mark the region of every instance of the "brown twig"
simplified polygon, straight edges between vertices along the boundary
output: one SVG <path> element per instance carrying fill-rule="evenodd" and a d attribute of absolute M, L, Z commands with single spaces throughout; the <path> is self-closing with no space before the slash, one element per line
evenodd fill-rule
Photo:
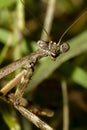
<path fill-rule="evenodd" d="M 46 41 L 50 40 L 49 35 L 50 34 L 50 31 L 52 26 L 52 21 L 53 21 L 53 14 L 54 14 L 54 10 L 55 10 L 55 3 L 56 3 L 56 0 L 50 0 L 48 2 L 47 12 L 46 12 L 45 20 L 44 20 L 44 27 L 43 27 L 43 31 L 42 31 L 41 39 L 44 39 Z M 46 32 L 45 31 L 44 29 L 46 29 Z M 47 32 L 47 33 L 46 33 Z M 48 37 L 47 37 L 48 36 Z"/>
<path fill-rule="evenodd" d="M 62 80 L 61 85 L 63 98 L 63 130 L 69 130 L 69 112 L 68 99 L 67 86 L 66 81 L 64 80 Z"/>

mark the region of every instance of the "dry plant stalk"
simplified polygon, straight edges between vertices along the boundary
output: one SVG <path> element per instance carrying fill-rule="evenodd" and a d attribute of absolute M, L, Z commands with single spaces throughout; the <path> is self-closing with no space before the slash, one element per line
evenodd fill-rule
<path fill-rule="evenodd" d="M 63 97 L 62 95 L 63 99 L 63 130 L 69 130 L 69 109 L 68 98 L 67 85 L 65 80 L 62 80 L 61 83 L 62 93 Z"/>

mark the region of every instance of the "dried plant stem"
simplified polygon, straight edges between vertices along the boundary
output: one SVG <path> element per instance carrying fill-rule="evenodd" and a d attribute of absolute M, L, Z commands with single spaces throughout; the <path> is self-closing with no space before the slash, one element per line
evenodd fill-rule
<path fill-rule="evenodd" d="M 17 25 L 19 29 L 19 30 L 23 31 L 25 27 L 24 13 L 24 6 L 21 2 L 20 0 L 17 0 L 18 4 L 17 5 L 17 19 L 18 17 L 17 21 Z"/>
<path fill-rule="evenodd" d="M 46 32 L 44 30 L 43 28 L 41 39 L 44 39 L 46 42 L 49 38 L 49 36 L 52 24 L 54 11 L 55 10 L 55 6 L 56 0 L 49 0 L 46 14 L 44 22 L 44 27 L 46 30 L 48 34 L 47 36 Z"/>
<path fill-rule="evenodd" d="M 63 130 L 69 130 L 69 112 L 68 99 L 67 88 L 66 81 L 64 80 L 62 80 L 61 85 L 62 89 L 63 101 Z"/>

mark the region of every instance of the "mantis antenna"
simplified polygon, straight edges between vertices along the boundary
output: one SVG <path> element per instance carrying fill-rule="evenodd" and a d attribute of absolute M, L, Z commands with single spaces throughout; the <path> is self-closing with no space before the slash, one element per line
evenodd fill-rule
<path fill-rule="evenodd" d="M 70 30 L 73 26 L 74 25 L 87 13 L 87 10 L 85 11 L 72 23 L 64 32 L 61 36 L 59 40 L 58 44 L 61 44 L 61 42 L 66 33 Z"/>
<path fill-rule="evenodd" d="M 87 10 L 85 10 L 72 24 L 67 28 L 61 36 L 58 42 L 58 45 L 60 45 L 62 40 L 65 35 L 66 33 L 67 35 L 67 33 L 73 26 L 74 25 L 87 13 Z M 42 29 L 43 27 L 43 29 L 47 35 L 49 40 L 50 41 L 51 41 L 51 37 L 50 39 L 49 35 L 47 31 L 38 20 L 29 9 L 28 9 L 23 0 L 20 0 L 24 6 L 27 10 L 33 17 L 39 24 Z"/>
<path fill-rule="evenodd" d="M 37 21 L 38 22 L 41 28 L 43 28 L 43 29 L 47 35 L 49 40 L 51 41 L 51 37 L 50 39 L 49 35 L 47 31 L 43 26 L 33 14 L 28 8 L 25 4 L 26 3 L 22 0 L 20 0 L 23 5 L 24 5 L 25 9 L 27 9 L 28 12 L 32 15 L 36 22 Z"/>

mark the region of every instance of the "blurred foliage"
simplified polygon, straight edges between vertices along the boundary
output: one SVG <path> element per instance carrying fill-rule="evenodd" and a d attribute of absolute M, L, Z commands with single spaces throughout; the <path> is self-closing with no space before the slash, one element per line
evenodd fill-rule
<path fill-rule="evenodd" d="M 62 79 L 65 79 L 67 83 L 69 103 L 69 117 L 70 123 L 69 130 L 87 130 L 87 122 L 86 124 L 87 116 L 87 60 L 87 15 L 83 16 L 69 31 L 64 37 L 63 40 L 68 42 L 70 46 L 70 50 L 66 54 L 62 54 L 62 55 L 58 57 L 56 61 L 51 61 L 49 57 L 41 59 L 35 68 L 35 72 L 30 83 L 27 88 L 25 96 L 35 102 L 43 106 L 51 108 L 55 113 L 54 118 L 45 118 L 45 120 L 51 124 L 54 128 L 62 130 L 62 120 L 63 122 L 62 116 L 63 112 L 62 111 L 63 104 L 62 103 L 62 98 L 61 83 Z M 49 1 L 43 0 L 26 0 L 25 5 L 21 4 L 21 0 L 0 0 L 0 68 L 24 56 L 29 54 L 37 49 L 36 41 L 40 40 L 42 29 L 39 25 L 38 20 L 42 24 L 44 23 L 44 19 L 46 11 L 47 3 Z M 63 32 L 73 23 L 76 18 L 82 14 L 87 8 L 86 0 L 57 0 L 55 9 L 54 18 L 50 35 L 53 40 L 58 42 L 59 39 Z M 0 101 L 0 129 L 7 130 L 21 130 L 19 129 L 25 130 L 30 129 L 28 130 L 38 129 L 30 123 L 9 106 L 10 107 L 8 110 L 8 105 L 3 103 L 3 101 Z M 0 88 L 12 77 L 10 76 L 6 78 L 3 78 L 0 82 Z M 36 16 L 37 21 L 36 19 L 28 12 L 32 12 L 33 15 Z M 2 110 L 5 108 L 5 111 Z"/>

